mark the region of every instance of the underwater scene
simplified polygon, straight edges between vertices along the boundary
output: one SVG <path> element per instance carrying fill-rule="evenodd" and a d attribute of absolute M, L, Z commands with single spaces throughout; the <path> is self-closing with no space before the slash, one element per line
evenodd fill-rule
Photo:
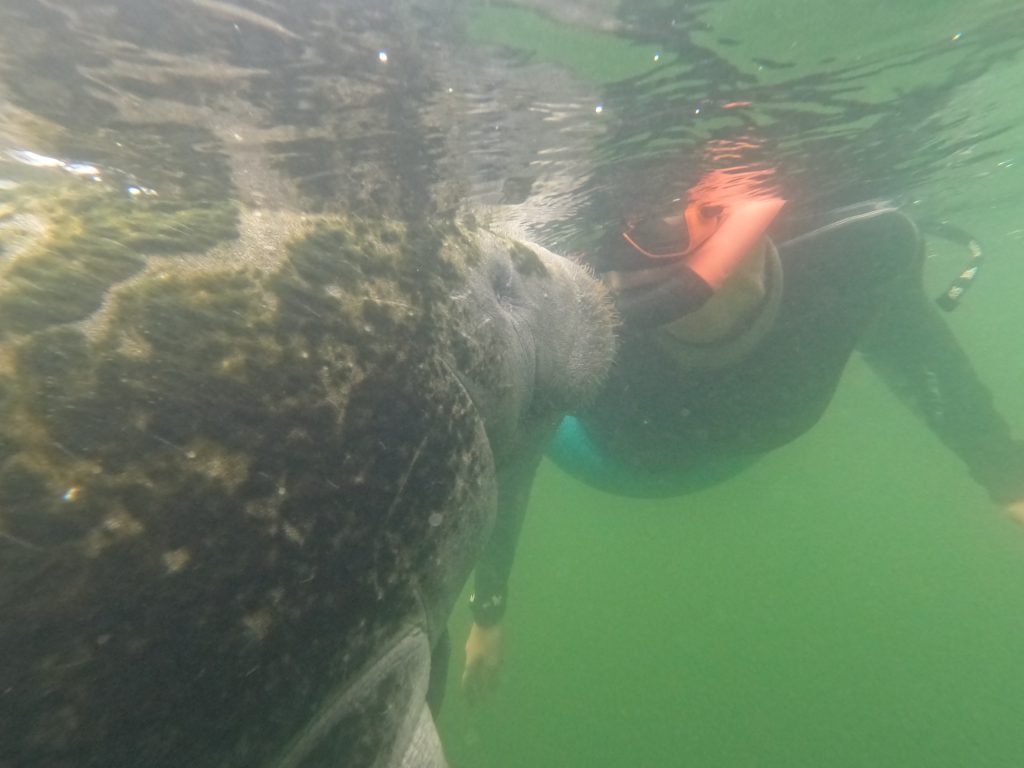
<path fill-rule="evenodd" d="M 1024 17 L 1010 0 L 853 0 L 0 0 L 0 768 L 806 768 L 1010 768 L 1024 764 L 1024 309 Z"/>

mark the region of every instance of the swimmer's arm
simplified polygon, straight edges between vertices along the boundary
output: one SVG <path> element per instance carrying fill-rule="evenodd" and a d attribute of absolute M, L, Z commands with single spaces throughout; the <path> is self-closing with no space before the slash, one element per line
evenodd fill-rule
<path fill-rule="evenodd" d="M 1014 439 L 1008 425 L 996 410 L 991 394 L 979 379 L 968 358 L 939 312 L 922 290 L 919 272 L 910 271 L 901 278 L 894 300 L 865 337 L 860 348 L 870 364 L 899 396 L 921 415 L 941 440 L 965 462 L 975 480 L 987 490 L 994 501 L 1016 512 L 1024 521 L 1024 442 Z"/>
<path fill-rule="evenodd" d="M 482 626 L 498 623 L 504 615 L 507 585 L 512 568 L 532 485 L 542 454 L 538 453 L 522 459 L 502 468 L 498 473 L 498 489 L 497 512 L 493 531 L 477 563 L 471 608 L 476 622 Z"/>
<path fill-rule="evenodd" d="M 498 474 L 498 499 L 496 520 L 493 532 L 477 564 L 471 609 L 475 618 L 466 645 L 466 659 L 462 681 L 463 690 L 471 700 L 479 700 L 496 687 L 503 659 L 503 644 L 502 621 L 506 606 L 507 586 L 534 478 L 543 454 L 538 452 L 503 468 Z"/>

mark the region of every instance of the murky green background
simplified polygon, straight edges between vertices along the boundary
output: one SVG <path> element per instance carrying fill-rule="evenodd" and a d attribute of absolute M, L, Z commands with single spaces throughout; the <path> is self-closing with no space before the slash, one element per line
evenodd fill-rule
<path fill-rule="evenodd" d="M 501 689 L 487 705 L 471 711 L 457 688 L 469 615 L 464 603 L 451 622 L 455 653 L 441 732 L 454 768 L 520 768 L 524 766 L 675 766 L 771 768 L 881 766 L 1001 768 L 1024 764 L 1024 529 L 1003 516 L 955 459 L 877 380 L 859 359 L 854 359 L 827 416 L 811 432 L 724 486 L 674 501 L 643 502 L 601 495 L 545 464 L 535 489 L 511 587 L 505 673 Z M 1024 57 L 1011 53 L 961 86 L 950 104 L 951 123 L 1006 129 L 1000 136 L 969 151 L 995 153 L 986 161 L 940 164 L 917 194 L 984 240 L 989 258 L 983 276 L 961 308 L 947 318 L 1018 435 L 1024 435 L 1024 346 L 1021 342 L 1024 234 L 1024 108 L 1019 97 Z M 1006 3 L 910 2 L 746 2 L 716 3 L 705 10 L 708 46 L 721 36 L 740 41 L 720 53 L 742 70 L 761 57 L 794 61 L 797 69 L 760 70 L 763 83 L 949 42 L 951 52 L 915 65 L 881 69 L 860 79 L 858 97 L 886 101 L 971 66 L 971 55 L 952 48 L 1011 5 Z M 478 33 L 606 82 L 642 71 L 649 51 L 596 32 L 493 6 L 480 11 Z M 941 290 L 963 259 L 955 247 L 935 242 L 926 277 L 930 289 Z"/>
<path fill-rule="evenodd" d="M 41 116 L 67 128 L 66 159 L 96 161 L 113 189 L 144 183 L 160 189 L 161 200 L 239 197 L 246 213 L 348 211 L 363 184 L 409 215 L 428 209 L 436 173 L 463 174 L 483 222 L 511 220 L 543 244 L 566 254 L 586 247 L 637 192 L 663 202 L 696 180 L 694 158 L 708 140 L 745 133 L 763 140 L 795 206 L 840 204 L 875 195 L 898 195 L 917 219 L 947 219 L 976 235 L 987 247 L 984 274 L 949 321 L 1018 437 L 1024 437 L 1024 43 L 1024 16 L 1016 0 L 605 0 L 410 0 L 416 25 L 391 31 L 386 12 L 370 35 L 340 16 L 324 28 L 311 62 L 279 60 L 294 38 L 276 22 L 318 4 L 165 0 L 197 10 L 196 50 L 212 43 L 231 19 L 277 43 L 242 50 L 263 69 L 211 72 L 173 57 L 135 82 L 133 70 L 88 71 L 93 54 L 136 55 L 118 36 L 91 38 L 93 24 L 67 23 L 89 34 L 45 40 L 22 69 L 35 77 L 4 79 L 0 102 L 29 110 L 0 115 L 1 149 L 57 150 L 12 142 Z M 719 488 L 669 501 L 643 502 L 600 494 L 545 463 L 535 489 L 512 580 L 504 683 L 489 703 L 471 710 L 457 688 L 469 616 L 464 595 L 450 624 L 455 653 L 440 728 L 453 768 L 743 768 L 1013 768 L 1024 765 L 1024 527 L 1007 519 L 946 449 L 854 358 L 827 415 L 812 431 Z M 413 46 L 421 21 L 430 45 L 454 45 L 446 72 L 418 72 L 398 43 L 388 64 L 401 88 L 377 74 L 392 39 Z M 934 240 L 925 276 L 929 294 L 938 294 L 965 263 L 963 249 Z M 192 50 L 194 28 L 189 24 L 130 39 L 151 52 Z M 417 136 L 440 113 L 449 114 L 466 141 L 449 148 L 449 135 Z M 118 0 L 131 32 L 161 0 Z M 212 114 L 193 113 L 193 82 L 226 99 Z M 0 0 L 14 18 L 69 5 Z M 341 97 L 315 83 L 319 66 L 328 85 L 342 61 Z M 23 167 L 5 154 L 0 183 Z M 197 133 L 171 131 L 180 119 L 197 121 Z M 277 185 L 277 173 L 297 186 L 294 200 Z M 0 61 L 14 65 L 18 51 L 0 51 Z M 107 123 L 122 111 L 135 121 Z M 424 61 L 446 60 L 431 47 Z"/>

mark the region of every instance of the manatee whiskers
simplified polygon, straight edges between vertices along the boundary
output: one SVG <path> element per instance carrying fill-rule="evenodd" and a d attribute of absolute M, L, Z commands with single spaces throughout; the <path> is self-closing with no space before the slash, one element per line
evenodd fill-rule
<path fill-rule="evenodd" d="M 23 548 L 38 552 L 43 552 L 48 550 L 30 542 L 8 533 L 0 531 L 0 539 L 9 541 L 14 544 Z"/>

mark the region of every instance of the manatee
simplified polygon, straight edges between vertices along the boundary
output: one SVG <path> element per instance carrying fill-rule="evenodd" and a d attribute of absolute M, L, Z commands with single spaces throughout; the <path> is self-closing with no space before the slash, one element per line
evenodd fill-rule
<path fill-rule="evenodd" d="M 407 69 L 378 72 L 361 57 L 385 20 L 392 40 L 422 41 L 419 17 L 397 3 L 367 3 L 48 2 L 0 7 L 0 465 L 0 766 L 24 768 L 431 766 L 445 764 L 425 698 L 431 654 L 503 499 L 515 496 L 561 414 L 592 396 L 614 355 L 614 319 L 599 283 L 567 259 L 481 226 L 445 179 L 444 122 L 430 99 L 416 101 L 434 61 L 410 44 L 389 62 Z"/>
<path fill-rule="evenodd" d="M 594 281 L 576 266 L 542 249 L 453 223 L 432 226 L 326 217 L 304 223 L 280 252 L 255 259 L 201 258 L 172 269 L 156 258 L 126 277 L 139 247 L 130 237 L 153 237 L 166 211 L 141 211 L 121 235 L 89 219 L 111 215 L 95 199 L 75 213 L 56 189 L 30 200 L 22 188 L 0 195 L 29 231 L 0 268 L 0 601 L 0 753 L 10 766 L 318 766 L 397 765 L 414 739 L 435 738 L 423 701 L 431 651 L 492 523 L 501 468 L 539 454 L 542 439 L 562 412 L 591 394 L 612 355 L 612 324 L 605 299 Z M 113 284 L 82 299 L 81 277 L 102 272 Z"/>

